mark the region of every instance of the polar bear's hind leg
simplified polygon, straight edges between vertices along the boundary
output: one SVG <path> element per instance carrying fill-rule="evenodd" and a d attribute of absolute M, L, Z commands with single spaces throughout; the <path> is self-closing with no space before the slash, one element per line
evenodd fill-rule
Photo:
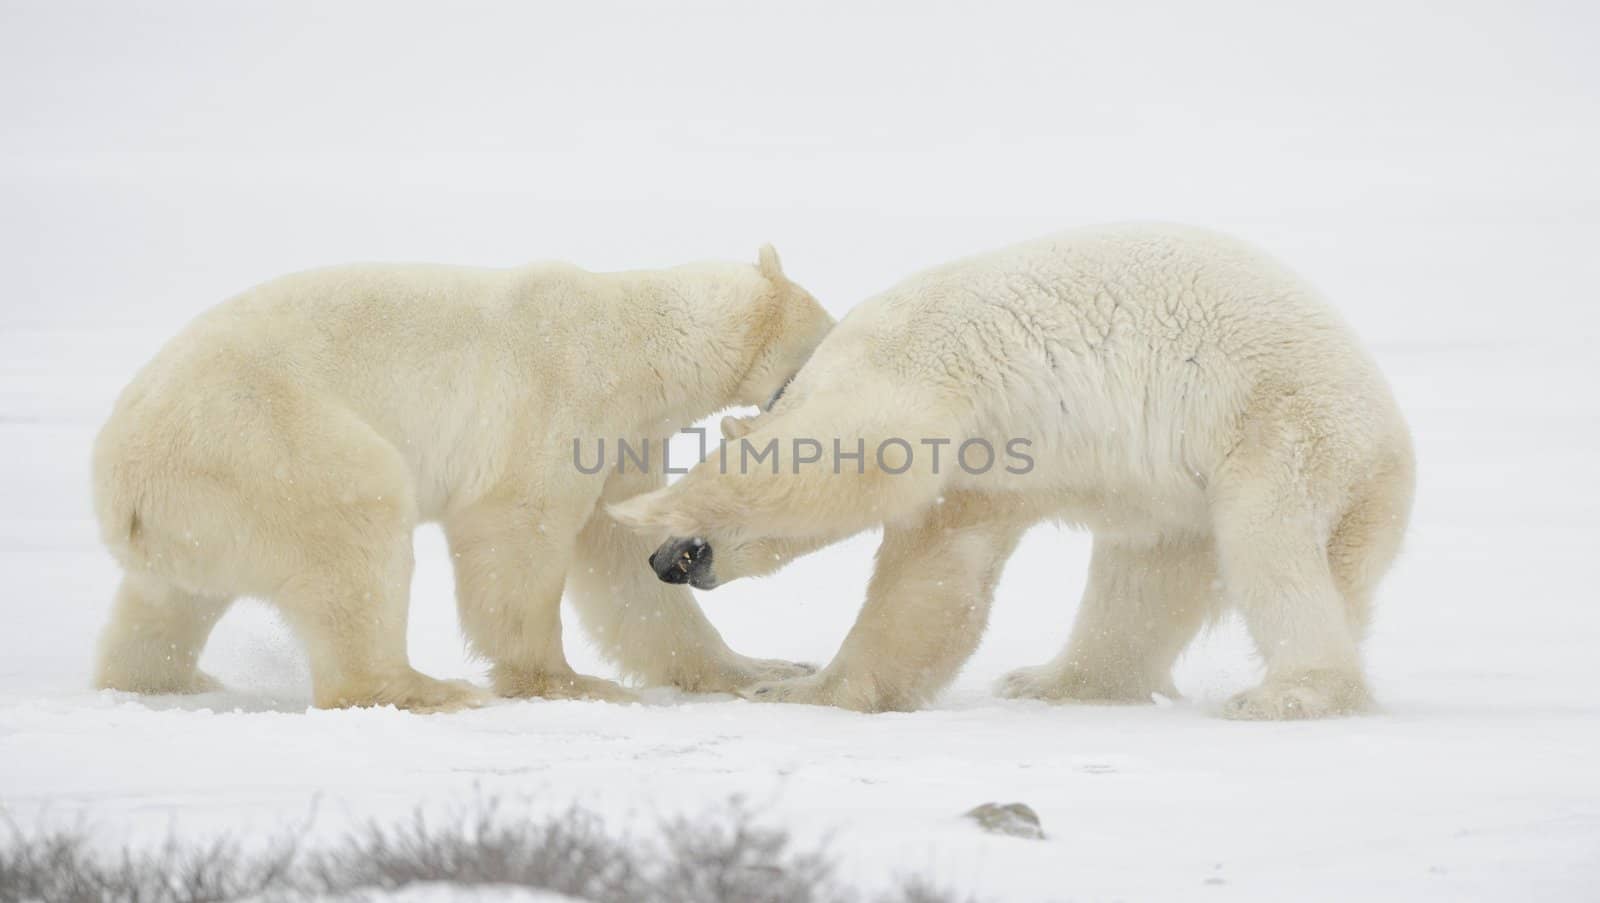
<path fill-rule="evenodd" d="M 1223 712 L 1229 718 L 1263 720 L 1315 718 L 1354 713 L 1366 707 L 1369 702 L 1350 611 L 1330 566 L 1324 522 L 1319 520 L 1318 505 L 1326 503 L 1307 474 L 1315 458 L 1296 430 L 1288 428 L 1257 444 L 1238 448 L 1218 476 L 1212 499 L 1218 557 L 1229 600 L 1240 612 L 1265 664 L 1265 677 L 1260 686 L 1237 695 L 1227 702 Z"/>
<path fill-rule="evenodd" d="M 102 633 L 94 682 L 97 688 L 152 694 L 209 692 L 222 688 L 215 679 L 197 669 L 197 663 L 207 638 L 232 600 L 204 597 L 187 592 L 156 576 L 131 573 L 125 576 L 115 598 L 111 619 Z"/>
<path fill-rule="evenodd" d="M 1372 601 L 1378 584 L 1397 557 L 1408 522 L 1414 488 L 1414 462 L 1409 442 L 1401 437 L 1357 488 L 1353 501 L 1335 526 L 1328 543 L 1328 559 L 1334 581 L 1345 601 L 1348 620 L 1357 637 L 1364 635 L 1370 618 Z"/>

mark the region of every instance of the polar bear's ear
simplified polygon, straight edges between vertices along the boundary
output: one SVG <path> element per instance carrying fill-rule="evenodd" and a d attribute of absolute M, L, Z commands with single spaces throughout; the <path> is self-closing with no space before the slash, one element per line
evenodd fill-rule
<path fill-rule="evenodd" d="M 654 531 L 664 528 L 674 535 L 689 535 L 695 526 L 686 518 L 673 511 L 668 494 L 671 489 L 665 488 L 640 495 L 627 500 L 609 505 L 607 510 L 611 517 L 623 526 L 638 531 Z"/>
<path fill-rule="evenodd" d="M 775 282 L 786 281 L 777 252 L 771 244 L 764 244 L 758 252 L 758 268 L 762 275 Z"/>
<path fill-rule="evenodd" d="M 746 417 L 724 416 L 720 422 L 720 430 L 725 441 L 733 441 L 748 435 L 754 428 L 755 417 Z"/>

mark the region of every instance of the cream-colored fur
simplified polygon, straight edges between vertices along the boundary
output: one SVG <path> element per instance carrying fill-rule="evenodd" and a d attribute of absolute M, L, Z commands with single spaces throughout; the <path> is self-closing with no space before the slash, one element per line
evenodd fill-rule
<path fill-rule="evenodd" d="M 594 274 L 560 263 L 496 270 L 416 265 L 351 265 L 288 276 L 253 289 L 198 318 L 148 365 L 124 392 L 96 444 L 93 469 L 96 508 L 104 540 L 127 572 L 100 647 L 97 686 L 144 692 L 188 692 L 216 686 L 195 664 L 210 629 L 235 596 L 257 596 L 273 602 L 307 645 L 317 706 L 395 705 L 416 710 L 450 709 L 479 700 L 472 686 L 428 678 L 410 668 L 404 646 L 414 530 L 419 521 L 442 521 L 454 560 L 461 620 L 473 649 L 491 663 L 493 688 L 503 695 L 626 698 L 612 682 L 575 674 L 563 654 L 559 611 L 564 586 L 606 653 L 634 678 L 700 690 L 728 690 L 765 678 L 805 673 L 801 667 L 733 654 L 682 587 L 663 586 L 641 565 L 658 539 L 618 529 L 599 504 L 662 485 L 659 462 L 650 477 L 607 469 L 585 476 L 574 463 L 573 440 L 603 440 L 656 440 L 729 404 L 758 405 L 795 372 L 833 323 L 813 298 L 783 276 L 776 255 L 766 247 L 758 265 L 700 264 L 659 271 Z"/>
<path fill-rule="evenodd" d="M 1072 635 L 1053 661 L 1006 676 L 1002 695 L 1063 700 L 1148 701 L 1154 693 L 1172 695 L 1171 664 L 1204 623 L 1229 608 L 1240 611 L 1266 664 L 1265 680 L 1227 703 L 1226 715 L 1244 718 L 1316 717 L 1359 710 L 1369 699 L 1357 649 L 1376 585 L 1398 550 L 1412 498 L 1413 460 L 1407 428 L 1377 367 L 1338 317 L 1299 279 L 1251 247 L 1213 232 L 1174 226 L 1115 226 L 1071 232 L 960 261 L 922 273 L 858 307 L 829 335 L 770 413 L 725 423 L 725 433 L 759 446 L 775 436 L 784 449 L 798 436 L 870 449 L 862 475 L 853 464 L 721 474 L 713 460 L 671 487 L 612 508 L 625 523 L 706 540 L 711 553 L 699 586 L 772 571 L 797 555 L 881 523 L 885 532 L 864 609 L 835 660 L 822 672 L 756 687 L 753 698 L 838 705 L 866 711 L 915 708 L 946 684 L 978 643 L 999 571 L 1022 531 L 1042 518 L 1084 525 L 1096 535 L 1088 585 Z M 1008 473 L 1000 462 L 980 477 L 952 465 L 955 445 L 976 436 L 1001 449 L 1009 438 L 1030 439 L 1031 472 Z M 894 436 L 918 446 L 911 470 L 896 476 L 879 467 L 871 450 Z M 936 475 L 922 438 L 953 440 Z"/>

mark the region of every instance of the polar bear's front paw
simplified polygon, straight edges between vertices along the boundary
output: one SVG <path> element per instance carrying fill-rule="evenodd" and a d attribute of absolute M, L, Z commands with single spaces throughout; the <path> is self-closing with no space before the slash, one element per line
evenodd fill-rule
<path fill-rule="evenodd" d="M 397 707 L 421 714 L 453 712 L 480 707 L 487 702 L 487 697 L 483 690 L 465 681 L 455 680 L 440 680 L 424 677 L 392 701 Z"/>
<path fill-rule="evenodd" d="M 358 708 L 391 706 L 416 713 L 443 713 L 478 707 L 487 700 L 482 690 L 465 681 L 436 679 L 410 669 L 406 669 L 386 676 L 370 678 L 335 687 L 317 687 L 314 691 L 314 702 L 318 708 Z"/>
<path fill-rule="evenodd" d="M 1236 720 L 1305 720 L 1353 714 L 1368 706 L 1369 699 L 1361 676 L 1331 671 L 1314 671 L 1286 678 L 1269 679 L 1260 686 L 1235 695 L 1222 708 L 1223 717 Z"/>
<path fill-rule="evenodd" d="M 836 705 L 833 695 L 815 673 L 802 676 L 757 682 L 741 690 L 740 695 L 754 702 L 820 705 Z"/>
<path fill-rule="evenodd" d="M 715 668 L 706 688 L 709 691 L 734 692 L 756 684 L 779 682 L 806 677 L 815 674 L 817 670 L 815 665 L 772 659 L 758 659 L 737 656 Z"/>
<path fill-rule="evenodd" d="M 1145 680 L 1117 679 L 1091 673 L 1075 667 L 1064 668 L 1054 663 L 1017 669 L 1003 676 L 996 687 L 996 694 L 1004 698 L 1021 699 L 1038 699 L 1055 702 L 1081 702 L 1123 704 L 1152 702 L 1155 694 L 1177 699 L 1177 693 L 1169 681 L 1157 682 Z"/>
<path fill-rule="evenodd" d="M 1004 698 L 1019 699 L 1026 698 L 1050 700 L 1057 700 L 1064 696 L 1062 678 L 1059 670 L 1048 665 L 1021 668 L 1005 674 L 996 685 L 996 694 Z"/>
<path fill-rule="evenodd" d="M 640 701 L 637 694 L 613 681 L 601 678 L 578 674 L 568 669 L 536 670 L 497 665 L 491 669 L 491 682 L 497 694 L 504 697 L 585 700 L 593 700 L 616 703 L 631 703 Z"/>
<path fill-rule="evenodd" d="M 869 713 L 888 711 L 909 711 L 916 708 L 916 700 L 908 694 L 893 695 L 882 692 L 876 683 L 870 680 L 851 680 L 836 676 L 825 670 L 814 674 L 795 678 L 757 683 L 741 691 L 739 695 L 754 702 L 828 706 Z"/>

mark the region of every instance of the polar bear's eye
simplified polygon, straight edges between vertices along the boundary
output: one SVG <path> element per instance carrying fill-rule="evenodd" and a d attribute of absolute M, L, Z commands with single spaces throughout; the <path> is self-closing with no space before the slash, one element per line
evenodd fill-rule
<path fill-rule="evenodd" d="M 791 376 L 779 387 L 764 407 L 763 410 L 770 411 L 781 398 L 793 379 Z"/>

